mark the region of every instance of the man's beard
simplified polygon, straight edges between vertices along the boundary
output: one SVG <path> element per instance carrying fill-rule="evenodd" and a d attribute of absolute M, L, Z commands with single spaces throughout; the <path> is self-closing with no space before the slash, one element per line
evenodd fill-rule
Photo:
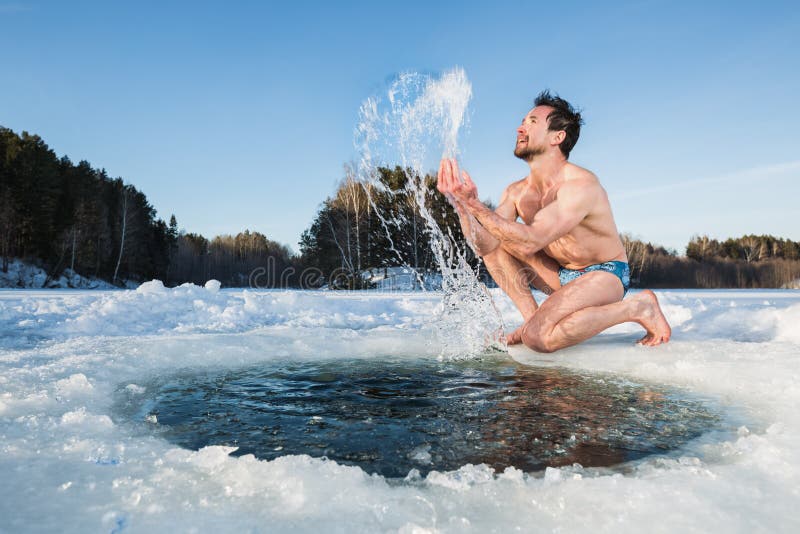
<path fill-rule="evenodd" d="M 526 144 L 525 146 L 520 146 L 519 144 L 515 146 L 514 155 L 518 158 L 523 160 L 527 162 L 531 162 L 535 157 L 539 155 L 544 154 L 545 151 L 543 147 L 531 147 Z"/>

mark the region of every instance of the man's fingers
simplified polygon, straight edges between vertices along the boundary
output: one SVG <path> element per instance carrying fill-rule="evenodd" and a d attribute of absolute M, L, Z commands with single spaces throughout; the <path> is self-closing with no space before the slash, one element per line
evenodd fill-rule
<path fill-rule="evenodd" d="M 438 174 L 437 187 L 441 193 L 446 193 L 451 192 L 453 188 L 452 171 L 449 160 L 443 158 L 440 162 L 440 166 Z"/>
<path fill-rule="evenodd" d="M 507 345 L 515 345 L 521 343 L 521 327 L 520 327 L 508 335 L 507 340 Z"/>
<path fill-rule="evenodd" d="M 437 188 L 440 192 L 444 193 L 446 190 L 444 176 L 444 158 L 440 162 L 439 169 L 437 175 Z"/>
<path fill-rule="evenodd" d="M 446 191 L 452 191 L 452 183 L 451 168 L 450 163 L 448 159 L 441 159 L 442 178 L 443 184 Z"/>
<path fill-rule="evenodd" d="M 449 192 L 458 193 L 463 193 L 468 189 L 475 189 L 474 184 L 468 174 L 464 171 L 460 172 L 458 166 L 457 160 L 453 158 L 448 158 L 440 161 L 440 174 L 444 189 Z"/>
<path fill-rule="evenodd" d="M 470 186 L 473 187 L 475 186 L 474 182 L 472 181 L 470 176 L 466 170 L 462 170 L 462 176 L 465 183 Z"/>
<path fill-rule="evenodd" d="M 448 159 L 448 176 L 451 189 L 455 188 L 458 184 L 457 174 L 456 173 L 457 171 L 453 159 Z"/>
<path fill-rule="evenodd" d="M 466 189 L 468 189 L 471 194 L 477 195 L 477 189 L 475 185 L 470 178 L 466 171 L 462 171 L 462 179 L 464 183 Z"/>
<path fill-rule="evenodd" d="M 455 185 L 456 184 L 461 182 L 458 165 L 457 161 L 454 157 L 450 159 L 451 167 L 452 179 Z"/>

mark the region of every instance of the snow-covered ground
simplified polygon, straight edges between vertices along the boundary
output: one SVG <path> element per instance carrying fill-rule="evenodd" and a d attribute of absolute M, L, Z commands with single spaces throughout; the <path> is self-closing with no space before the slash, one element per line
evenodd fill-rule
<path fill-rule="evenodd" d="M 0 288 L 67 288 L 90 289 L 114 289 L 113 285 L 103 280 L 85 277 L 68 268 L 57 278 L 48 278 L 47 272 L 39 267 L 17 259 L 11 259 L 9 263 L 7 272 L 0 271 Z"/>
<path fill-rule="evenodd" d="M 413 269 L 409 267 L 395 266 L 378 269 L 372 269 L 364 271 L 361 273 L 364 280 L 370 283 L 373 288 L 380 291 L 413 291 L 422 287 L 427 290 L 439 290 L 442 286 L 442 277 L 440 273 L 419 271 L 419 274 Z"/>
<path fill-rule="evenodd" d="M 651 457 L 620 469 L 549 468 L 545 473 L 526 474 L 512 468 L 498 474 L 483 466 L 467 465 L 458 470 L 400 482 L 367 475 L 360 469 L 306 456 L 286 456 L 267 462 L 250 456 L 232 457 L 228 447 L 208 447 L 199 451 L 179 449 L 157 436 L 150 421 L 121 421 L 114 411 L 114 398 L 143 395 L 149 378 L 181 369 L 239 367 L 282 358 L 435 357 L 439 351 L 435 322 L 439 293 L 323 292 L 220 290 L 215 284 L 167 289 L 153 281 L 134 291 L 0 290 L 0 532 L 211 532 L 490 532 L 536 531 L 665 532 L 799 532 L 800 524 L 800 291 L 658 291 L 674 330 L 673 341 L 662 347 L 646 348 L 632 344 L 641 334 L 635 324 L 617 327 L 580 346 L 545 356 L 514 348 L 511 355 L 525 363 L 618 374 L 636 380 L 670 385 L 707 397 L 736 412 L 739 421 L 727 440 L 695 443 L 677 455 Z M 510 328 L 520 322 L 508 298 L 493 290 L 499 308 Z"/>

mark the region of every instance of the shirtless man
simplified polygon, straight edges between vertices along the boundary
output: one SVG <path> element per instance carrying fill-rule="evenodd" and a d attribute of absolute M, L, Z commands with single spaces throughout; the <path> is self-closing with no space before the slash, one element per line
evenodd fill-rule
<path fill-rule="evenodd" d="M 539 352 L 552 352 L 581 342 L 614 325 L 625 322 L 637 322 L 648 332 L 638 343 L 651 346 L 668 342 L 671 330 L 652 291 L 645 290 L 625 300 L 630 275 L 625 249 L 619 237 L 606 192 L 593 173 L 566 161 L 580 134 L 581 117 L 568 102 L 545 91 L 537 96 L 534 107 L 524 118 L 518 130 L 514 155 L 529 163 L 529 175 L 507 187 L 496 210 L 492 211 L 479 200 L 476 186 L 466 171 L 459 172 L 455 160 L 442 160 L 438 175 L 438 188 L 456 208 L 466 237 L 497 283 L 510 297 L 524 318 L 524 324 L 509 335 L 508 344 L 522 343 Z M 530 291 L 532 285 L 550 296 L 538 307 Z"/>

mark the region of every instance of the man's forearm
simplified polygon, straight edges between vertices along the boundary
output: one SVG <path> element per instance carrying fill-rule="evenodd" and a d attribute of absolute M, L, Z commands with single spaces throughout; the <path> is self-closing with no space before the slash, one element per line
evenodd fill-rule
<path fill-rule="evenodd" d="M 514 255 L 518 257 L 531 256 L 543 248 L 542 244 L 538 243 L 529 226 L 505 219 L 476 199 L 471 199 L 465 203 L 466 210 L 476 219 L 482 229 L 499 242 L 505 248 Z"/>
<path fill-rule="evenodd" d="M 473 215 L 460 203 L 456 203 L 456 208 L 464 236 L 477 255 L 484 256 L 495 250 L 500 245 L 500 241 L 489 233 Z"/>

